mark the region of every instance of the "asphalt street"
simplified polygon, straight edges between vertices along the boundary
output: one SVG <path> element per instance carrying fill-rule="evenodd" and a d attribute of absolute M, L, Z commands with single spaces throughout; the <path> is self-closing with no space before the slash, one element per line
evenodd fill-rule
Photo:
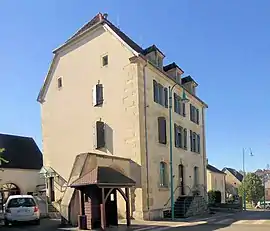
<path fill-rule="evenodd" d="M 270 231 L 270 211 L 248 211 L 235 214 L 230 214 L 208 218 L 186 222 L 182 221 L 172 222 L 156 222 L 136 224 L 131 227 L 127 229 L 125 226 L 121 225 L 117 228 L 113 228 L 110 230 L 117 231 L 166 231 L 164 230 L 171 231 L 212 231 L 216 230 L 227 231 L 254 231 L 252 230 L 261 231 Z M 18 231 L 22 230 L 37 231 L 60 231 L 77 230 L 76 228 L 62 227 L 60 225 L 59 220 L 50 220 L 46 219 L 41 221 L 41 226 L 29 225 L 22 225 L 18 226 L 6 227 L 2 226 L 0 229 L 4 231 Z"/>

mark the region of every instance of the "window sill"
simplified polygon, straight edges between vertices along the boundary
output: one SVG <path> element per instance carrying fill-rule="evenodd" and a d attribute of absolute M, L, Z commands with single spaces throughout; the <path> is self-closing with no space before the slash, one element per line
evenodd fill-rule
<path fill-rule="evenodd" d="M 159 186 L 159 191 L 169 191 L 169 190 L 168 186 Z"/>

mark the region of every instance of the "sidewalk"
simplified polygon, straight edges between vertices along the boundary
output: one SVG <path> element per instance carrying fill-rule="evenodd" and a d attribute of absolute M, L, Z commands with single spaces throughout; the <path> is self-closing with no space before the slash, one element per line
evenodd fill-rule
<path fill-rule="evenodd" d="M 173 220 L 175 221 L 167 220 L 150 221 L 144 220 L 131 220 L 131 224 L 137 226 L 145 225 L 148 226 L 163 226 L 174 227 L 195 222 L 205 222 L 208 220 L 215 218 L 221 218 L 231 216 L 235 213 L 216 213 L 214 214 L 204 214 L 199 216 L 186 218 L 180 218 Z M 126 220 L 119 220 L 119 224 L 126 224 Z"/>

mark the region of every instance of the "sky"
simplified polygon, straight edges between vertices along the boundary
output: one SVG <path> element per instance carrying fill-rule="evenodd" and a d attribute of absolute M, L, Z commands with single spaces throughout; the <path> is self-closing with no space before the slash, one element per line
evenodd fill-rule
<path fill-rule="evenodd" d="M 268 96 L 270 81 L 269 75 L 270 71 L 270 0 L 264 0 L 257 1 L 251 0 L 205 0 L 201 1 L 189 0 L 154 1 L 150 0 L 125 1 L 115 0 L 108 1 L 70 0 L 48 0 L 44 1 L 28 0 L 23 1 L 13 0 L 0 0 L 0 83 L 1 91 L 0 104 L 1 108 L 0 119 L 0 132 L 5 133 L 32 136 L 42 149 L 40 106 L 36 100 L 52 59 L 52 50 L 59 46 L 83 25 L 99 12 L 108 13 L 108 19 L 118 26 L 135 41 L 143 47 L 155 44 L 166 54 L 165 63 L 175 62 L 184 70 L 186 75 L 191 75 L 198 83 L 198 96 L 209 105 L 206 115 L 207 155 L 210 163 L 219 168 L 229 166 L 238 169 L 242 169 L 242 149 L 246 148 L 246 170 L 251 171 L 261 168 L 265 168 L 270 162 L 270 103 Z M 253 150 L 254 157 L 248 156 L 249 148 Z"/>

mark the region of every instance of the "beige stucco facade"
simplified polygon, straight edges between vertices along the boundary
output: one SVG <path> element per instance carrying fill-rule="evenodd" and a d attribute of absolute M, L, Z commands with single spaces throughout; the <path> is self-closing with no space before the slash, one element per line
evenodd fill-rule
<path fill-rule="evenodd" d="M 211 171 L 207 169 L 207 191 L 213 190 L 214 191 L 220 191 L 221 193 L 221 203 L 225 203 L 226 197 L 225 184 L 225 180 L 226 174 L 222 173 L 219 173 Z"/>
<path fill-rule="evenodd" d="M 169 165 L 169 141 L 166 145 L 158 143 L 157 120 L 158 116 L 165 116 L 167 123 L 167 139 L 169 140 L 169 118 L 168 108 L 162 107 L 153 101 L 153 78 L 167 87 L 174 85 L 174 81 L 139 56 L 131 62 L 131 58 L 137 54 L 107 28 L 101 25 L 75 41 L 56 52 L 53 63 L 48 75 L 41 107 L 44 166 L 50 166 L 68 182 L 75 158 L 79 153 L 94 153 L 111 157 L 109 158 L 102 158 L 96 163 L 102 165 L 110 165 L 114 157 L 120 157 L 129 159 L 140 167 L 135 170 L 140 172 L 140 182 L 133 193 L 134 195 L 132 217 L 143 219 L 159 217 L 170 196 L 169 188 L 159 188 L 159 171 L 160 161 L 164 161 Z M 200 109 L 200 125 L 190 122 L 189 115 L 189 104 L 186 108 L 187 117 L 182 117 L 172 111 L 172 121 L 201 135 L 201 154 L 190 152 L 189 136 L 187 150 L 173 147 L 173 169 L 175 189 L 179 185 L 178 170 L 179 163 L 184 165 L 184 181 L 187 188 L 192 188 L 194 183 L 194 167 L 198 167 L 199 175 L 199 184 L 206 185 L 206 155 L 205 148 L 204 115 L 205 105 L 195 97 L 187 92 L 187 96 L 191 103 Z M 95 122 L 101 120 L 106 124 L 105 134 L 106 140 L 106 147 L 99 150 L 95 148 Z M 103 84 L 104 101 L 102 107 L 93 107 L 92 102 L 92 88 L 99 83 Z M 125 169 L 126 174 L 132 176 L 132 168 L 118 161 L 116 165 Z M 102 67 L 102 57 L 104 53 L 108 55 L 109 65 Z M 175 86 L 174 91 L 181 95 L 182 90 L 181 86 Z M 63 86 L 58 90 L 57 81 L 61 76 Z M 56 200 L 61 198 L 64 193 L 56 191 Z M 149 162 L 148 171 L 149 178 L 147 181 L 147 157 Z M 119 209 L 124 211 L 126 209 L 120 204 Z"/>
<path fill-rule="evenodd" d="M 37 190 L 37 186 L 40 185 L 44 185 L 45 183 L 45 179 L 39 174 L 39 170 L 16 169 L 7 169 L 7 168 L 2 170 L 1 173 L 0 184 L 3 185 L 8 184 L 10 183 L 15 185 L 20 189 L 20 193 L 22 194 L 26 194 L 30 192 L 35 193 Z"/>
<path fill-rule="evenodd" d="M 226 170 L 225 171 L 226 175 L 225 179 L 225 183 L 226 191 L 229 197 L 230 194 L 234 195 L 238 195 L 238 189 L 241 184 L 241 180 L 240 182 L 230 171 Z"/>

